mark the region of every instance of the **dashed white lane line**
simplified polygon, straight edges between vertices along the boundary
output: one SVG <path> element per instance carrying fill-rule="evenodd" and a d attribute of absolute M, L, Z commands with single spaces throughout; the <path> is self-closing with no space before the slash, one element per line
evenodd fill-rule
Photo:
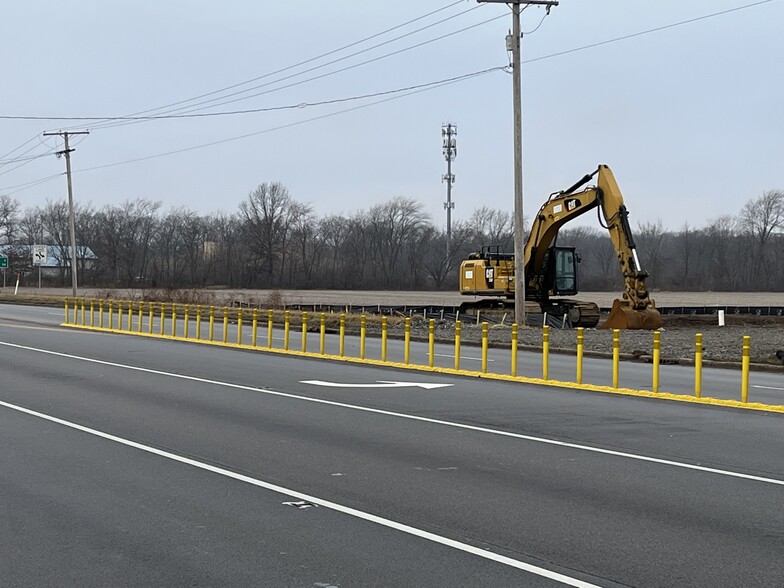
<path fill-rule="evenodd" d="M 94 436 L 200 469 L 313 504 L 366 521 L 389 528 L 448 547 L 570 586 L 581 588 L 599 588 L 598 586 L 537 566 L 447 538 L 427 531 L 294 490 L 241 474 L 133 441 L 16 405 L 0 401 L 0 406 L 83 432 Z"/>
<path fill-rule="evenodd" d="M 759 482 L 784 486 L 784 480 L 725 470 L 687 463 L 585 445 L 472 425 L 374 408 L 307 396 L 198 377 L 113 362 L 58 352 L 0 341 L 0 346 L 22 349 L 39 353 L 124 369 L 234 389 L 251 391 L 262 394 L 299 400 L 319 404 L 416 421 L 522 440 L 640 461 Z"/>
<path fill-rule="evenodd" d="M 759 385 L 752 385 L 753 388 L 765 389 L 770 390 L 775 390 L 784 391 L 784 388 L 778 387 L 767 386 Z"/>

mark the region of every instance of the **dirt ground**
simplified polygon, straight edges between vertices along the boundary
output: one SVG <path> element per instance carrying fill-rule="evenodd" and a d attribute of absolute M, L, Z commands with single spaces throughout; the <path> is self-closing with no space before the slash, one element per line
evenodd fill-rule
<path fill-rule="evenodd" d="M 263 303 L 273 299 L 281 299 L 286 305 L 301 304 L 346 304 L 371 306 L 380 305 L 435 305 L 456 306 L 477 297 L 463 296 L 456 292 L 331 290 L 254 290 L 210 288 L 202 291 L 214 297 L 216 304 L 238 300 Z M 709 306 L 784 306 L 784 292 L 663 292 L 651 292 L 658 307 L 686 306 L 704 305 Z M 86 288 L 79 291 L 79 296 L 100 297 L 109 293 L 116 298 L 139 298 L 146 291 L 130 289 L 106 289 Z M 611 307 L 613 299 L 621 297 L 619 292 L 581 292 L 577 299 L 596 302 L 600 307 Z M 70 296 L 71 288 L 38 288 L 20 287 L 19 294 L 58 296 L 63 297 Z M 8 285 L 2 293 L 13 294 L 13 287 Z"/>

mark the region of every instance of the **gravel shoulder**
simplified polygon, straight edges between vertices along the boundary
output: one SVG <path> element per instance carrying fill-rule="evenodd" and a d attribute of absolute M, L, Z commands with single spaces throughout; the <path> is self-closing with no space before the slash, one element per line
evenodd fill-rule
<path fill-rule="evenodd" d="M 779 368 L 784 372 L 784 365 L 775 353 L 784 349 L 784 319 L 749 316 L 738 316 L 728 317 L 728 324 L 723 327 L 717 326 L 715 317 L 679 317 L 671 315 L 664 317 L 664 326 L 661 330 L 661 362 L 693 363 L 695 351 L 695 335 L 700 332 L 703 336 L 703 358 L 705 362 L 728 362 L 739 366 L 741 361 L 743 337 L 749 335 L 751 343 L 751 362 L 758 367 Z M 620 352 L 625 359 L 649 360 L 653 347 L 653 332 L 647 331 L 623 330 L 620 335 Z M 584 348 L 587 353 L 611 355 L 613 349 L 612 330 L 598 329 L 585 329 Z M 550 328 L 549 332 L 550 348 L 552 352 L 576 353 L 576 331 Z M 525 327 L 518 332 L 518 346 L 540 348 L 542 343 L 542 329 L 537 327 Z M 493 346 L 511 345 L 511 324 L 493 325 L 489 328 L 489 340 Z M 462 321 L 461 341 L 468 344 L 481 344 L 481 326 Z M 440 342 L 454 341 L 454 323 L 447 321 L 437 321 L 436 337 Z M 428 339 L 428 324 L 420 317 L 412 320 L 412 336 L 418 339 Z M 397 325 L 391 328 L 391 334 L 402 337 L 403 326 Z"/>

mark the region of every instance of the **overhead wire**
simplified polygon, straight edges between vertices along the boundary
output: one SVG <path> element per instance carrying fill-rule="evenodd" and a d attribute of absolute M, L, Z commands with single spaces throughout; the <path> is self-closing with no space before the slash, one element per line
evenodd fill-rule
<path fill-rule="evenodd" d="M 408 51 L 443 39 L 483 25 L 503 17 L 503 15 L 489 19 L 414 45 L 345 67 L 272 89 L 236 98 L 233 97 L 289 80 L 360 55 L 418 33 L 473 11 L 485 5 L 481 4 L 474 7 L 436 22 L 364 49 L 305 70 L 298 72 L 243 90 L 193 104 L 163 111 L 163 115 L 183 111 L 190 112 L 217 107 L 275 92 L 334 75 Z M 100 123 L 93 126 L 93 130 L 139 123 L 109 120 L 104 124 Z"/>
<path fill-rule="evenodd" d="M 486 69 L 456 77 L 439 81 L 426 87 L 415 87 L 407 92 L 385 97 L 376 101 L 329 113 L 241 135 L 152 155 L 76 170 L 72 173 L 81 173 L 114 167 L 187 152 L 243 139 L 293 127 L 370 107 L 376 105 L 463 81 L 505 69 L 509 66 L 504 65 Z M 50 176 L 40 181 L 47 181 L 62 174 L 55 176 Z M 12 187 L 0 188 L 0 191 L 14 189 Z"/>
<path fill-rule="evenodd" d="M 0 119 L 29 120 L 79 120 L 83 121 L 112 119 L 121 120 L 151 120 L 210 117 L 224 116 L 301 109 L 347 102 L 371 98 L 439 85 L 449 82 L 455 82 L 500 69 L 504 69 L 509 66 L 499 66 L 457 76 L 409 86 L 360 95 L 310 102 L 303 102 L 292 104 L 231 111 L 225 111 L 202 113 L 151 115 L 137 117 L 131 116 L 109 117 L 100 116 L 92 117 L 56 117 L 34 116 L 4 116 L 0 115 Z"/>
<path fill-rule="evenodd" d="M 554 53 L 539 57 L 527 59 L 522 61 L 523 64 L 531 63 L 562 56 L 580 51 L 597 47 L 665 30 L 719 16 L 746 9 L 775 1 L 776 0 L 759 0 L 759 1 L 741 6 L 728 9 L 673 23 L 622 36 L 607 40 L 593 43 Z"/>
<path fill-rule="evenodd" d="M 465 0 L 457 0 L 440 8 L 410 20 L 346 45 L 326 52 L 316 56 L 259 76 L 190 98 L 171 103 L 158 107 L 134 113 L 128 116 L 134 116 L 148 113 L 193 101 L 222 92 L 229 90 L 275 75 L 340 52 L 414 23 L 429 17 L 452 7 L 463 2 Z"/>
<path fill-rule="evenodd" d="M 251 133 L 149 156 L 77 170 L 79 172 L 85 172 L 108 168 L 190 151 L 224 143 L 230 142 L 296 126 L 376 105 L 440 87 L 457 81 L 453 81 L 438 85 L 431 85 L 402 94 L 389 97 L 366 104 L 274 127 Z M 773 0 L 760 0 L 760 1 L 737 7 L 634 33 L 534 58 L 523 61 L 523 63 L 533 63 L 608 44 L 625 40 L 730 13 L 775 1 Z M 23 184 L 1 188 L 0 191 L 5 191 L 20 187 L 25 188 L 45 182 L 62 175 L 57 174 Z M 486 73 L 495 70 L 504 70 L 509 66 L 504 66 L 482 71 Z"/>

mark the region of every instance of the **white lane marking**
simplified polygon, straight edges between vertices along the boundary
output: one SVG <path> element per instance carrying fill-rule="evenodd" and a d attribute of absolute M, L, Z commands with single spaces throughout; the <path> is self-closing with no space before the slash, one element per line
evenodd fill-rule
<path fill-rule="evenodd" d="M 251 391 L 264 394 L 354 410 L 467 430 L 579 450 L 703 472 L 784 486 L 784 480 L 770 478 L 698 465 L 573 443 L 460 423 L 356 405 L 267 389 L 220 381 L 106 361 L 10 343 L 0 341 L 0 345 L 15 348 L 92 363 L 190 381 L 230 388 Z"/>
<path fill-rule="evenodd" d="M 462 354 L 460 358 L 462 362 L 462 360 L 481 361 L 482 357 L 478 357 L 462 356 Z M 437 357 L 454 358 L 454 354 L 440 354 L 436 353 L 435 356 Z M 494 362 L 494 359 L 488 357 L 487 362 Z"/>
<path fill-rule="evenodd" d="M 0 327 L 14 328 L 18 329 L 35 330 L 53 331 L 58 332 L 63 332 L 63 329 L 58 327 L 41 327 L 25 325 L 14 324 L 4 323 L 0 323 Z"/>
<path fill-rule="evenodd" d="M 497 554 L 420 529 L 346 506 L 225 469 L 107 433 L 16 405 L 0 401 L 1 406 L 108 440 L 174 461 L 217 474 L 297 499 L 299 502 L 283 502 L 283 504 L 301 507 L 309 504 L 324 507 L 360 519 L 393 529 L 439 544 L 556 581 L 579 588 L 600 588 L 595 585 L 508 557 Z"/>
<path fill-rule="evenodd" d="M 331 382 L 318 380 L 306 380 L 299 383 L 301 383 L 325 387 L 346 388 L 389 388 L 412 387 L 418 387 L 426 389 L 434 389 L 453 386 L 453 384 L 437 383 L 420 383 L 410 382 L 388 381 L 377 381 L 377 383 L 361 383 L 355 384 Z"/>
<path fill-rule="evenodd" d="M 753 388 L 757 388 L 771 390 L 775 390 L 784 391 L 784 388 L 778 387 L 767 386 L 759 385 L 752 385 Z"/>

